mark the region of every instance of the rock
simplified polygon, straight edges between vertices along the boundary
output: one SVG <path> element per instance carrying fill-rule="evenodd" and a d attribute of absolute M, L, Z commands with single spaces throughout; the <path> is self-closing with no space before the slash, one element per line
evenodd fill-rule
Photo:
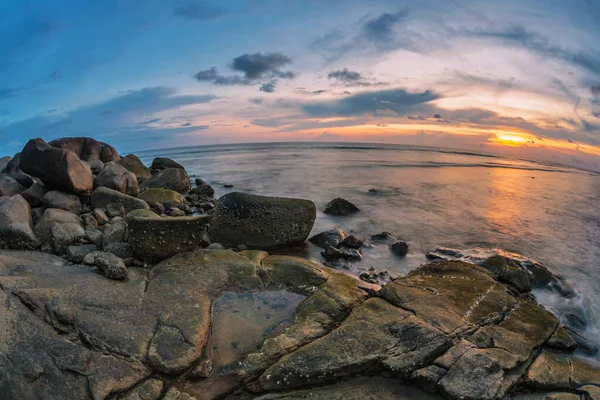
<path fill-rule="evenodd" d="M 206 230 L 206 225 L 209 219 L 207 216 L 198 216 L 194 217 L 178 217 L 152 218 L 134 217 L 129 220 L 128 229 L 128 242 L 131 246 L 136 257 L 147 262 L 154 263 L 161 261 L 176 254 L 193 250 L 197 248 L 203 232 Z"/>
<path fill-rule="evenodd" d="M 209 202 L 202 202 L 195 205 L 202 210 L 206 211 L 214 209 L 215 205 Z"/>
<path fill-rule="evenodd" d="M 72 213 L 77 215 L 81 214 L 82 210 L 82 205 L 80 199 L 75 195 L 71 195 L 67 194 L 57 191 L 48 191 L 44 196 L 41 201 L 44 207 L 49 208 L 61 209 Z"/>
<path fill-rule="evenodd" d="M 336 248 L 340 246 L 341 244 L 347 237 L 346 233 L 340 228 L 336 227 L 327 231 L 322 232 L 310 238 L 309 241 L 324 249 L 330 246 Z"/>
<path fill-rule="evenodd" d="M 378 234 L 375 234 L 371 236 L 371 240 L 376 241 L 381 241 L 396 240 L 396 238 L 392 236 L 389 232 L 385 231 Z"/>
<path fill-rule="evenodd" d="M 147 203 L 153 208 L 156 204 L 162 204 L 165 208 L 178 207 L 182 207 L 185 203 L 185 198 L 179 193 L 173 190 L 161 188 L 151 188 L 142 192 L 138 197 L 139 199 L 143 200 Z"/>
<path fill-rule="evenodd" d="M 150 169 L 155 170 L 163 170 L 171 168 L 173 168 L 185 170 L 183 166 L 171 159 L 158 157 L 154 159 L 151 165 Z"/>
<path fill-rule="evenodd" d="M 360 252 L 356 249 L 346 249 L 344 248 L 340 249 L 330 246 L 322 250 L 321 254 L 326 260 L 330 261 L 334 261 L 342 259 L 347 260 L 354 261 L 358 261 L 362 260 L 362 256 Z"/>
<path fill-rule="evenodd" d="M 100 208 L 95 208 L 92 212 L 93 216 L 96 220 L 98 225 L 102 226 L 110 221 L 109 217 L 106 215 L 105 211 Z"/>
<path fill-rule="evenodd" d="M 559 326 L 552 336 L 548 340 L 546 344 L 548 347 L 560 350 L 567 350 L 565 351 L 574 350 L 577 348 L 578 344 L 569 334 L 564 328 L 563 326 Z"/>
<path fill-rule="evenodd" d="M 133 154 L 129 154 L 118 161 L 118 164 L 125 168 L 129 171 L 133 173 L 137 177 L 138 183 L 142 183 L 148 180 L 151 176 L 150 170 L 145 166 L 137 156 Z"/>
<path fill-rule="evenodd" d="M 20 171 L 20 157 L 21 153 L 19 152 L 14 155 L 14 156 L 6 165 L 1 171 L 3 173 L 9 174 L 15 172 Z"/>
<path fill-rule="evenodd" d="M 24 250 L 35 250 L 40 247 L 40 243 L 33 231 L 28 221 L 24 222 L 13 222 L 6 226 L 0 229 L 0 237 L 2 237 L 11 249 Z"/>
<path fill-rule="evenodd" d="M 19 170 L 17 171 L 11 172 L 9 175 L 25 188 L 28 188 L 32 186 L 35 182 L 33 178 L 29 175 Z"/>
<path fill-rule="evenodd" d="M 150 210 L 138 209 L 139 210 L 134 210 L 126 214 L 127 215 L 123 219 L 127 222 L 131 219 L 136 217 L 145 218 L 159 218 L 159 215 Z"/>
<path fill-rule="evenodd" d="M 438 386 L 440 390 L 447 398 L 454 399 L 475 400 L 494 399 L 499 389 L 502 382 L 503 374 L 502 368 L 498 361 L 489 356 L 485 351 L 476 349 L 470 349 L 462 356 L 458 360 L 442 378 L 439 382 Z"/>
<path fill-rule="evenodd" d="M 102 271 L 107 278 L 114 280 L 122 280 L 126 279 L 127 275 L 127 269 L 122 259 L 113 254 L 105 252 L 94 252 L 94 262 L 97 267 Z"/>
<path fill-rule="evenodd" d="M 128 243 L 124 243 L 112 243 L 106 246 L 103 250 L 106 252 L 111 253 L 123 259 L 128 259 L 134 257 L 133 249 Z"/>
<path fill-rule="evenodd" d="M 23 172 L 41 179 L 47 187 L 57 189 L 67 193 L 71 193 L 83 196 L 91 193 L 93 187 L 92 174 L 89 165 L 78 158 L 76 154 L 68 150 L 56 148 L 51 146 L 41 139 L 31 139 L 23 149 L 20 159 L 20 166 Z"/>
<path fill-rule="evenodd" d="M 90 242 L 94 244 L 98 247 L 102 247 L 102 242 L 103 234 L 100 230 L 96 229 L 88 229 L 87 231 L 86 229 L 86 234 L 85 238 Z"/>
<path fill-rule="evenodd" d="M 304 242 L 312 229 L 316 216 L 316 207 L 312 201 L 299 199 L 261 196 L 237 192 L 232 192 L 220 198 L 218 203 L 213 212 L 211 220 L 210 231 L 211 238 L 215 241 L 231 247 L 236 247 L 242 244 L 246 245 L 250 248 L 264 249 L 264 250 L 281 248 L 300 244 Z"/>
<path fill-rule="evenodd" d="M 225 188 L 229 189 L 234 187 L 234 185 L 230 184 L 225 184 L 221 186 L 224 188 Z"/>
<path fill-rule="evenodd" d="M 160 399 L 164 386 L 164 382 L 159 379 L 152 378 L 147 380 L 136 386 L 123 396 L 118 398 L 120 400 L 156 400 Z"/>
<path fill-rule="evenodd" d="M 89 214 L 82 214 L 81 217 L 82 220 L 84 225 L 84 229 L 87 230 L 97 229 L 98 227 L 98 223 L 96 219 L 93 215 L 88 213 Z"/>
<path fill-rule="evenodd" d="M 85 256 L 89 254 L 98 250 L 97 246 L 94 244 L 85 244 L 87 245 L 68 246 L 66 252 L 66 258 L 70 261 L 74 263 L 83 263 Z"/>
<path fill-rule="evenodd" d="M 23 192 L 27 189 L 9 175 L 5 174 L 0 174 L 0 196 L 12 196 Z"/>
<path fill-rule="evenodd" d="M 213 187 L 207 184 L 200 184 L 202 185 L 198 185 L 190 190 L 189 193 L 193 195 L 196 195 L 200 197 L 204 196 L 205 197 L 211 198 L 213 197 L 215 192 Z"/>
<path fill-rule="evenodd" d="M 106 206 L 106 213 L 110 218 L 121 217 L 125 216 L 127 212 L 123 204 L 119 203 L 111 203 Z"/>
<path fill-rule="evenodd" d="M 406 256 L 409 250 L 408 244 L 405 242 L 401 241 L 397 241 L 390 246 L 390 250 L 395 254 L 402 257 Z"/>
<path fill-rule="evenodd" d="M 112 244 L 123 242 L 126 236 L 127 228 L 128 224 L 123 220 L 120 220 L 106 225 L 103 233 L 102 242 L 102 248 L 105 249 Z"/>
<path fill-rule="evenodd" d="M 52 231 L 52 229 L 55 225 L 66 224 L 76 225 L 83 229 L 83 222 L 79 217 L 65 210 L 48 208 L 44 212 L 43 216 L 37 223 L 34 228 L 34 231 L 37 237 L 44 243 L 53 243 L 54 237 Z M 78 233 L 79 229 L 77 229 Z"/>
<path fill-rule="evenodd" d="M 131 172 L 122 166 L 114 162 L 108 162 L 94 180 L 94 188 L 103 187 L 107 187 L 132 196 L 138 196 L 139 192 L 139 189 L 137 177 Z"/>
<path fill-rule="evenodd" d="M 88 162 L 92 171 L 93 175 L 97 175 L 101 173 L 101 172 L 104 168 L 105 164 L 100 160 L 94 160 Z"/>
<path fill-rule="evenodd" d="M 37 181 L 30 187 L 21 193 L 21 194 L 30 205 L 32 207 L 38 207 L 42 205 L 42 199 L 46 193 L 45 187 L 41 181 Z"/>
<path fill-rule="evenodd" d="M 11 160 L 13 158 L 9 156 L 5 156 L 0 158 L 0 171 L 3 171 Z"/>
<path fill-rule="evenodd" d="M 173 207 L 169 209 L 169 215 L 173 217 L 181 217 L 186 215 L 185 212 L 176 207 Z"/>
<path fill-rule="evenodd" d="M 167 168 L 156 173 L 149 178 L 144 184 L 145 188 L 159 188 L 170 189 L 180 193 L 185 193 L 189 191 L 191 187 L 190 178 L 184 169 L 174 168 Z"/>
<path fill-rule="evenodd" d="M 56 252 L 61 253 L 65 251 L 70 246 L 74 244 L 80 243 L 85 236 L 85 232 L 81 225 L 76 223 L 63 223 L 52 225 L 51 230 L 52 239 L 51 243 Z"/>
<path fill-rule="evenodd" d="M 69 150 L 77 155 L 82 160 L 88 162 L 99 160 L 105 163 L 113 161 L 118 161 L 120 157 L 116 149 L 109 145 L 103 142 L 100 142 L 92 138 L 82 137 L 59 138 L 48 143 L 49 145 L 57 148 Z"/>
<path fill-rule="evenodd" d="M 115 190 L 104 187 L 99 187 L 92 193 L 91 202 L 92 208 L 97 208 L 106 209 L 109 204 L 122 204 L 124 207 L 127 213 L 136 209 L 148 209 L 150 208 L 146 202 L 140 199 L 128 195 Z"/>
<path fill-rule="evenodd" d="M 219 243 L 210 243 L 206 248 L 210 250 L 223 250 L 227 248 L 223 245 Z"/>
<path fill-rule="evenodd" d="M 6 196 L 0 197 L 0 232 L 6 228 L 11 224 L 15 222 L 30 223 L 31 215 L 31 210 L 29 205 L 22 196 L 18 194 L 10 197 Z"/>
<path fill-rule="evenodd" d="M 359 208 L 350 202 L 342 198 L 337 198 L 325 205 L 324 213 L 336 216 L 345 216 L 360 211 Z"/>
<path fill-rule="evenodd" d="M 197 400 L 196 398 L 179 390 L 175 387 L 171 387 L 167 392 L 164 397 L 163 400 Z"/>
<path fill-rule="evenodd" d="M 341 244 L 346 247 L 350 248 L 359 249 L 364 245 L 363 241 L 357 238 L 353 235 L 350 235 L 343 240 Z"/>

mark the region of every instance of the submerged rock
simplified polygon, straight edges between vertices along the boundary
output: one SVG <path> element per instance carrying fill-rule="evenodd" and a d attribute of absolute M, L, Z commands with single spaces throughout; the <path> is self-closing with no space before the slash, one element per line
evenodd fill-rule
<path fill-rule="evenodd" d="M 331 246 L 336 248 L 340 246 L 341 244 L 347 237 L 346 233 L 340 228 L 336 227 L 327 231 L 322 232 L 310 238 L 309 241 L 324 249 Z"/>
<path fill-rule="evenodd" d="M 364 242 L 353 235 L 351 235 L 347 237 L 342 241 L 342 245 L 349 248 L 359 249 L 363 246 Z"/>
<path fill-rule="evenodd" d="M 390 250 L 395 254 L 402 257 L 406 256 L 409 250 L 409 247 L 407 243 L 402 241 L 397 241 L 390 246 Z"/>
<path fill-rule="evenodd" d="M 362 260 L 362 255 L 357 249 L 337 248 L 330 246 L 322 250 L 321 254 L 326 260 L 331 261 L 341 260 L 342 259 L 352 261 L 358 261 Z"/>
<path fill-rule="evenodd" d="M 396 239 L 392 234 L 386 231 L 385 231 L 378 234 L 375 234 L 371 236 L 371 240 L 374 241 L 395 241 Z"/>
<path fill-rule="evenodd" d="M 233 192 L 221 197 L 213 212 L 210 227 L 211 238 L 215 241 L 231 247 L 246 245 L 250 248 L 254 248 L 266 250 L 287 247 L 305 242 L 312 229 L 316 216 L 316 207 L 312 201 L 300 199 L 263 196 L 237 192 Z"/>
<path fill-rule="evenodd" d="M 324 213 L 329 214 L 336 216 L 345 216 L 360 211 L 360 209 L 352 203 L 342 198 L 337 198 L 325 205 Z"/>

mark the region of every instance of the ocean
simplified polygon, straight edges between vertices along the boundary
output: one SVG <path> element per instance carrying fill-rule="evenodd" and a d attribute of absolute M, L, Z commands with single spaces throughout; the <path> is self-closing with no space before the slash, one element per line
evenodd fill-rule
<path fill-rule="evenodd" d="M 305 198 L 316 202 L 318 213 L 313 234 L 338 226 L 360 238 L 367 239 L 374 234 L 386 231 L 409 244 L 411 250 L 405 258 L 395 256 L 384 242 L 363 248 L 363 261 L 345 265 L 351 273 L 358 273 L 371 267 L 395 274 L 404 274 L 427 261 L 425 254 L 439 247 L 462 249 L 479 248 L 499 248 L 538 260 L 573 287 L 577 295 L 567 298 L 549 291 L 534 291 L 538 301 L 556 314 L 565 324 L 573 324 L 573 317 L 586 325 L 581 329 L 591 342 L 600 343 L 600 174 L 557 165 L 433 148 L 383 144 L 313 143 L 263 143 L 257 144 L 222 145 L 153 150 L 136 153 L 147 166 L 158 156 L 172 158 L 184 166 L 192 178 L 199 177 L 214 186 L 217 197 L 235 190 L 264 195 Z M 355 203 L 361 211 L 351 216 L 333 217 L 322 213 L 325 204 L 338 196 Z M 308 244 L 302 255 L 322 262 L 318 248 Z"/>

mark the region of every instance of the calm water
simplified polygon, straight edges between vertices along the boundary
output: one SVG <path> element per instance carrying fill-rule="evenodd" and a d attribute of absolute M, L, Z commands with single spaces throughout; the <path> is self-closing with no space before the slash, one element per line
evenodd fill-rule
<path fill-rule="evenodd" d="M 372 234 L 387 231 L 409 243 L 411 251 L 404 260 L 393 256 L 385 243 L 364 249 L 364 260 L 349 267 L 355 271 L 372 266 L 395 273 L 405 273 L 426 261 L 425 253 L 441 246 L 457 248 L 486 247 L 500 248 L 534 258 L 568 280 L 581 295 L 573 299 L 564 299 L 544 293 L 536 293 L 541 301 L 559 315 L 575 307 L 589 320 L 588 334 L 596 339 L 600 318 L 600 218 L 600 175 L 559 166 L 472 154 L 462 154 L 436 149 L 393 145 L 285 143 L 196 147 L 140 152 L 139 156 L 148 166 L 155 156 L 170 157 L 183 164 L 192 177 L 200 177 L 214 186 L 219 196 L 235 190 L 267 195 L 307 198 L 313 200 L 320 211 L 334 197 L 343 197 L 356 204 L 362 211 L 350 217 L 329 217 L 319 211 L 313 234 L 337 226 L 362 238 L 369 238 Z M 307 249 L 307 255 L 319 260 L 318 249 Z M 233 189 L 223 189 L 222 184 L 233 184 Z M 380 193 L 370 194 L 368 189 L 377 189 Z"/>

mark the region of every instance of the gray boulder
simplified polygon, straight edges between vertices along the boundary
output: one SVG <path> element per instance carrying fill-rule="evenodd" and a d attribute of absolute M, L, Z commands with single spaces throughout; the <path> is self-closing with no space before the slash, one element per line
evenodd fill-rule
<path fill-rule="evenodd" d="M 53 147 L 41 139 L 31 139 L 26 145 L 23 150 L 20 157 L 20 166 L 22 171 L 28 174 L 41 179 L 46 186 L 60 190 L 67 193 L 71 193 L 79 195 L 88 195 L 92 192 L 93 185 L 91 169 L 88 164 L 79 159 L 77 155 L 71 151 L 65 149 Z"/>
<path fill-rule="evenodd" d="M 33 178 L 29 175 L 19 170 L 12 172 L 8 174 L 20 184 L 26 188 L 28 188 L 32 186 L 35 182 Z"/>
<path fill-rule="evenodd" d="M 304 243 L 311 231 L 316 217 L 316 206 L 311 200 L 262 196 L 236 192 L 232 192 L 220 198 L 212 214 L 210 233 L 212 240 L 230 247 L 236 247 L 240 245 L 245 245 L 251 248 L 268 250 L 286 247 Z"/>
<path fill-rule="evenodd" d="M 30 207 L 26 200 L 21 195 L 15 195 L 11 197 L 0 197 L 0 237 L 8 244 L 10 248 L 17 249 L 35 249 L 40 246 L 38 240 L 31 228 L 31 212 Z"/>
<path fill-rule="evenodd" d="M 41 200 L 42 204 L 47 208 L 52 208 L 64 210 L 72 213 L 77 215 L 81 214 L 82 210 L 82 205 L 80 199 L 75 195 L 71 195 L 57 191 L 48 191 Z"/>
<path fill-rule="evenodd" d="M 83 228 L 83 222 L 78 216 L 64 210 L 49 208 L 44 211 L 43 217 L 37 222 L 34 228 L 34 231 L 37 237 L 43 242 L 49 244 L 53 242 L 53 237 L 52 230 L 53 226 L 64 224 L 76 225 Z"/>
<path fill-rule="evenodd" d="M 137 179 L 135 175 L 122 166 L 114 162 L 110 162 L 106 164 L 102 170 L 94 180 L 94 188 L 103 187 L 107 187 L 135 197 L 139 194 L 139 188 Z"/>
<path fill-rule="evenodd" d="M 9 156 L 5 156 L 1 158 L 0 159 L 0 171 L 3 171 L 11 160 L 13 158 Z"/>
<path fill-rule="evenodd" d="M 20 156 L 21 152 L 14 154 L 14 156 L 6 165 L 1 171 L 3 173 L 7 173 L 9 174 L 20 170 Z"/>
<path fill-rule="evenodd" d="M 337 227 L 326 231 L 322 232 L 310 238 L 309 241 L 314 244 L 324 249 L 330 246 L 336 248 L 340 246 L 340 244 L 347 238 L 346 234 L 341 228 Z"/>
<path fill-rule="evenodd" d="M 92 208 L 98 208 L 105 209 L 110 204 L 118 203 L 123 205 L 127 213 L 136 209 L 150 209 L 149 205 L 144 201 L 112 189 L 104 187 L 99 187 L 92 193 L 91 200 Z"/>
<path fill-rule="evenodd" d="M 122 242 L 124 241 L 127 230 L 127 223 L 123 220 L 119 220 L 109 224 L 105 226 L 102 239 L 102 246 L 105 250 L 109 245 Z"/>
<path fill-rule="evenodd" d="M 94 252 L 94 262 L 97 267 L 102 271 L 107 278 L 114 280 L 124 280 L 127 276 L 127 269 L 122 259 L 111 253 L 103 252 Z"/>
<path fill-rule="evenodd" d="M 30 205 L 32 207 L 38 207 L 42 205 L 42 199 L 46 193 L 45 187 L 41 181 L 37 181 L 30 187 L 21 193 L 21 194 Z"/>
<path fill-rule="evenodd" d="M 156 218 L 134 217 L 129 219 L 128 228 L 128 242 L 131 246 L 136 257 L 142 260 L 154 263 L 161 261 L 181 252 L 187 252 L 197 248 L 202 238 L 208 222 L 209 216 L 195 216 L 193 217 L 176 217 Z"/>
<path fill-rule="evenodd" d="M 94 160 L 87 163 L 89 164 L 93 174 L 96 175 L 100 174 L 100 173 L 104 168 L 105 164 L 100 160 Z"/>
<path fill-rule="evenodd" d="M 116 149 L 113 147 L 103 142 L 98 141 L 92 138 L 84 137 L 69 137 L 54 140 L 48 143 L 51 146 L 62 149 L 68 150 L 74 153 L 82 160 L 88 162 L 99 160 L 105 163 L 112 161 L 118 161 L 120 157 Z"/>
<path fill-rule="evenodd" d="M 80 243 L 85 237 L 85 232 L 82 226 L 76 223 L 64 223 L 60 224 L 56 224 L 52 225 L 51 230 L 52 239 L 51 244 L 57 253 L 63 253 L 69 246 Z"/>
<path fill-rule="evenodd" d="M 177 168 L 168 168 L 154 174 L 145 183 L 145 188 L 163 188 L 172 190 L 181 193 L 185 193 L 189 191 L 191 187 L 190 179 L 185 170 Z"/>
<path fill-rule="evenodd" d="M 12 196 L 21 193 L 27 189 L 22 185 L 19 182 L 9 175 L 5 174 L 0 174 L 0 196 Z"/>
<path fill-rule="evenodd" d="M 86 255 L 98 250 L 97 246 L 94 244 L 84 244 L 86 245 L 69 246 L 66 251 L 66 258 L 70 261 L 74 263 L 82 263 Z"/>
<path fill-rule="evenodd" d="M 122 242 L 118 243 L 112 243 L 102 249 L 106 252 L 111 253 L 123 259 L 126 259 L 134 257 L 133 248 L 127 243 Z"/>
<path fill-rule="evenodd" d="M 111 221 L 103 209 L 99 208 L 94 208 L 92 212 L 93 217 L 96 219 L 98 225 L 103 225 Z"/>
<path fill-rule="evenodd" d="M 162 170 L 170 168 L 175 168 L 185 170 L 185 168 L 180 164 L 171 159 L 167 158 L 156 157 L 153 161 L 150 168 L 153 170 Z"/>
<path fill-rule="evenodd" d="M 137 156 L 133 154 L 129 154 L 118 161 L 118 164 L 122 166 L 132 173 L 137 177 L 138 183 L 142 183 L 148 180 L 151 176 L 150 170 L 145 166 Z"/>

